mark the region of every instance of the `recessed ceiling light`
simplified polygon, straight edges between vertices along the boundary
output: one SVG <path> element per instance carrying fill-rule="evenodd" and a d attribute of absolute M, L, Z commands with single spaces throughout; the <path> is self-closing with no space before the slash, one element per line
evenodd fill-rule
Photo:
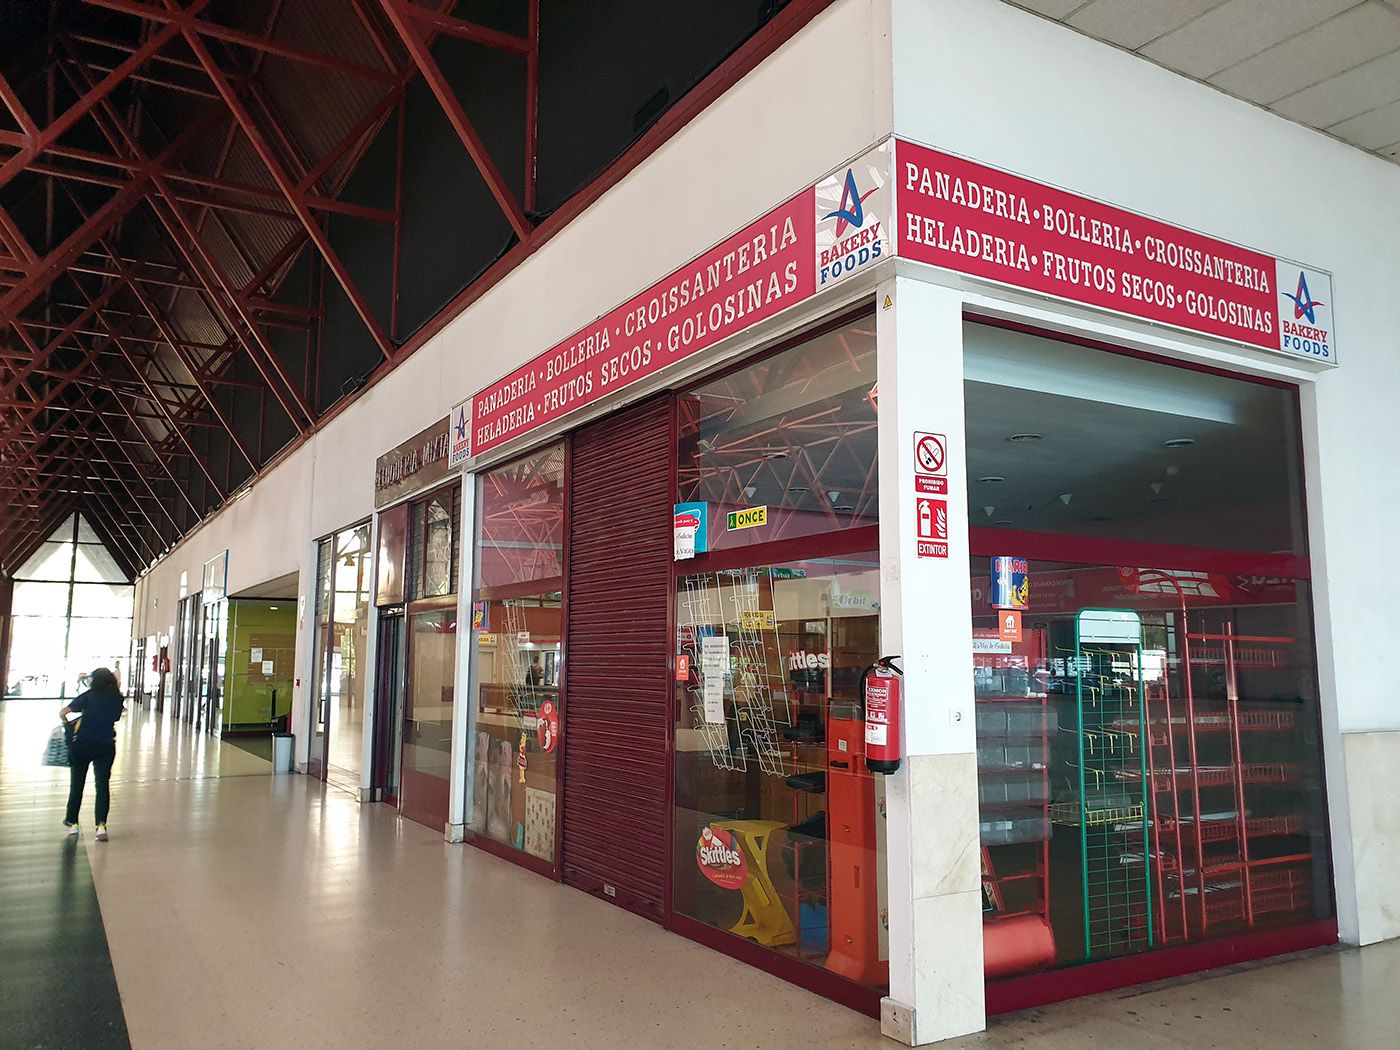
<path fill-rule="evenodd" d="M 1010 435 L 1006 440 L 1014 442 L 1025 442 L 1043 440 L 1043 435 L 1036 433 L 1031 433 L 1027 432 Z"/>
<path fill-rule="evenodd" d="M 1170 439 L 1163 443 L 1165 448 L 1184 448 L 1195 444 L 1195 439 L 1183 437 L 1183 438 Z"/>
<path fill-rule="evenodd" d="M 834 510 L 840 512 L 850 512 L 854 509 L 852 505 L 846 504 L 842 504 L 834 507 Z"/>
<path fill-rule="evenodd" d="M 977 482 L 980 484 L 988 484 L 1001 483 L 1006 480 L 1004 477 L 992 475 L 978 477 Z"/>
<path fill-rule="evenodd" d="M 998 519 L 992 523 L 997 526 L 1009 526 L 1015 523 L 1009 519 Z"/>
<path fill-rule="evenodd" d="M 795 486 L 788 486 L 787 492 L 794 494 L 803 494 L 811 491 L 805 486 Z"/>
<path fill-rule="evenodd" d="M 1156 495 L 1149 498 L 1149 502 L 1160 503 L 1171 501 L 1171 497 L 1167 495 Z"/>
<path fill-rule="evenodd" d="M 790 454 L 789 450 L 782 448 L 770 448 L 764 450 L 760 453 L 761 457 L 766 460 L 783 459 L 788 458 Z"/>

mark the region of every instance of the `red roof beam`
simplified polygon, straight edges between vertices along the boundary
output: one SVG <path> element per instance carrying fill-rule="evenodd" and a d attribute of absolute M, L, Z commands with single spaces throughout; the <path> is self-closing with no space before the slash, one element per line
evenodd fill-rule
<path fill-rule="evenodd" d="M 164 24 L 165 29 L 176 29 L 188 37 L 197 34 L 301 63 L 315 66 L 356 78 L 384 84 L 394 83 L 395 77 L 393 73 L 336 57 L 198 19 L 194 8 L 183 11 L 157 8 L 131 0 L 85 0 L 89 5 L 122 12 Z M 196 4 L 201 10 L 205 4 Z"/>

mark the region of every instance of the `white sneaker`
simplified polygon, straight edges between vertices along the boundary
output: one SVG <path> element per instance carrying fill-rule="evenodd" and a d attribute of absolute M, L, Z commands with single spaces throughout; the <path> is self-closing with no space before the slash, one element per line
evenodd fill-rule
<path fill-rule="evenodd" d="M 107 827 L 105 823 L 96 825 L 96 839 L 99 841 L 108 841 L 108 836 Z"/>
<path fill-rule="evenodd" d="M 79 825 L 76 823 L 69 824 L 65 823 L 66 832 L 69 837 L 79 835 Z"/>

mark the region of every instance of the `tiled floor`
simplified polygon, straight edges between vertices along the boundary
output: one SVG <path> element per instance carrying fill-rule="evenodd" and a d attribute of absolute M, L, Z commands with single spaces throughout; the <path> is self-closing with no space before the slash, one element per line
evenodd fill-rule
<path fill-rule="evenodd" d="M 393 812 L 297 776 L 270 776 L 268 762 L 137 711 L 124 723 L 113 787 L 112 841 L 98 844 L 87 829 L 79 845 L 90 865 L 133 1048 L 588 1047 L 887 1047 L 874 1022 L 703 948 L 608 905 L 398 819 Z M 1179 1048 L 1400 1047 L 1400 942 L 1362 950 L 1326 953 L 1160 989 L 1114 994 L 998 1020 L 987 1033 L 943 1045 L 960 1048 Z M 0 704 L 0 836 L 25 839 L 37 865 L 61 856 L 65 845 L 57 822 L 63 772 L 37 765 L 53 706 L 21 701 Z M 47 1044 L 8 1041 L 19 1004 L 0 988 L 0 1046 L 82 1047 L 56 1032 Z M 0 916 L 13 915 L 17 900 L 0 899 Z M 0 921 L 0 953 L 10 950 Z"/>

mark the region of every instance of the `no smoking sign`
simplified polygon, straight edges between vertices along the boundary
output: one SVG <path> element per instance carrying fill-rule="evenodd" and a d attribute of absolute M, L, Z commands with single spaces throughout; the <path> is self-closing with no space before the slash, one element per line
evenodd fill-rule
<path fill-rule="evenodd" d="M 944 434 L 915 431 L 914 436 L 915 490 L 920 494 L 941 495 L 947 494 L 947 440 Z"/>

